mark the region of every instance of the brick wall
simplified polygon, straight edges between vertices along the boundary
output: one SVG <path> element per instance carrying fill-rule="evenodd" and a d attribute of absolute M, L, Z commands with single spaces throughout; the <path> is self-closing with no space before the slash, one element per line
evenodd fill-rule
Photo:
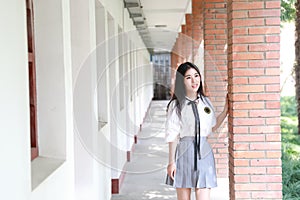
<path fill-rule="evenodd" d="M 281 146 L 280 123 L 280 64 L 279 60 L 280 36 L 280 1 L 238 1 L 228 0 L 228 56 L 230 107 L 230 115 L 228 120 L 230 136 L 229 139 L 229 151 L 230 199 L 282 199 L 281 168 Z"/>
<path fill-rule="evenodd" d="M 228 79 L 227 70 L 227 12 L 226 1 L 222 0 L 215 0 L 213 1 L 205 1 L 204 4 L 204 68 L 206 91 L 215 107 L 217 116 L 221 111 L 222 113 L 224 107 L 226 94 L 227 94 L 227 77 Z M 210 142 L 214 148 L 217 173 L 219 177 L 228 177 L 228 134 L 227 121 L 217 130 L 215 134 L 210 137 Z"/>
<path fill-rule="evenodd" d="M 280 0 L 270 1 L 265 0 L 249 1 L 231 0 L 226 2 L 219 0 L 192 0 L 192 15 L 188 15 L 186 22 L 190 24 L 183 25 L 173 50 L 172 66 L 175 70 L 178 65 L 186 60 L 191 52 L 192 54 L 192 62 L 199 60 L 199 46 L 204 38 L 205 55 L 204 59 L 205 75 L 205 82 L 209 86 L 207 89 L 219 113 L 222 109 L 224 102 L 224 83 L 227 82 L 230 101 L 230 107 L 228 120 L 229 134 L 224 131 L 223 138 L 213 139 L 216 160 L 219 177 L 226 177 L 229 171 L 230 187 L 230 199 L 282 199 L 281 155 L 280 114 L 280 63 L 279 59 L 280 49 Z M 188 32 L 191 26 L 193 42 L 192 44 L 193 52 L 188 51 L 184 35 Z M 216 80 L 215 77 L 225 77 L 220 79 Z"/>

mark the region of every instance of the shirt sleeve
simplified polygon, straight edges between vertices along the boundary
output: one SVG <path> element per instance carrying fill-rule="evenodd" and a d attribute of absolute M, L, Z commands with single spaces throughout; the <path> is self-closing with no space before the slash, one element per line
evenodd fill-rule
<path fill-rule="evenodd" d="M 168 142 L 172 142 L 176 140 L 179 134 L 181 126 L 181 123 L 178 115 L 177 114 L 175 103 L 175 101 L 172 101 L 169 106 L 168 112 L 167 113 L 167 117 L 165 127 L 165 141 Z"/>

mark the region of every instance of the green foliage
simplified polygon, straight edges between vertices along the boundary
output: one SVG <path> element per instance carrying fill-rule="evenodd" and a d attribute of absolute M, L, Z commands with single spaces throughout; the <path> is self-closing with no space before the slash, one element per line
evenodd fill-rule
<path fill-rule="evenodd" d="M 297 118 L 296 106 L 295 97 L 281 97 L 281 122 L 282 144 L 282 170 L 283 192 L 283 200 L 296 200 L 300 199 L 300 140 L 300 136 L 298 135 L 297 124 L 298 123 Z"/>
<path fill-rule="evenodd" d="M 300 160 L 290 157 L 289 153 L 284 152 L 283 150 L 282 161 L 282 167 L 283 193 L 283 199 L 286 200 L 290 200 L 299 199 L 300 197 Z"/>
<path fill-rule="evenodd" d="M 280 101 L 281 107 L 281 116 L 294 117 L 298 116 L 297 115 L 296 102 L 295 96 L 284 96 L 283 98 L 282 96 Z"/>
<path fill-rule="evenodd" d="M 296 0 L 281 0 L 281 21 L 286 22 L 295 21 L 296 16 L 296 12 L 295 5 Z"/>

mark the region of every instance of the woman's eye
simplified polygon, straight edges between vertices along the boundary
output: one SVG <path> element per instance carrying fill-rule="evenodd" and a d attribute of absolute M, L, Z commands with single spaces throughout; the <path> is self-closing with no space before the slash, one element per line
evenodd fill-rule
<path fill-rule="evenodd" d="M 196 74 L 195 77 L 199 77 L 199 74 Z"/>
<path fill-rule="evenodd" d="M 186 79 L 190 79 L 192 77 L 186 77 Z"/>

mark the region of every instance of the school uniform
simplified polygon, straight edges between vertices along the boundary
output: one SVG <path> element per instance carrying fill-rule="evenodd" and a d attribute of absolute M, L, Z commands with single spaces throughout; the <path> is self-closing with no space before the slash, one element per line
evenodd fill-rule
<path fill-rule="evenodd" d="M 214 157 L 212 149 L 206 138 L 212 131 L 212 127 L 214 127 L 216 123 L 216 119 L 214 109 L 210 101 L 207 97 L 198 97 L 197 102 L 191 100 L 186 97 L 186 99 L 182 106 L 181 112 L 181 116 L 178 116 L 175 101 L 172 101 L 169 106 L 166 123 L 166 134 L 165 138 L 166 142 L 172 142 L 178 140 L 176 151 L 176 156 L 175 160 L 176 166 L 176 172 L 174 182 L 168 175 L 167 177 L 166 184 L 174 186 L 176 188 L 212 188 L 217 186 L 217 181 Z"/>

